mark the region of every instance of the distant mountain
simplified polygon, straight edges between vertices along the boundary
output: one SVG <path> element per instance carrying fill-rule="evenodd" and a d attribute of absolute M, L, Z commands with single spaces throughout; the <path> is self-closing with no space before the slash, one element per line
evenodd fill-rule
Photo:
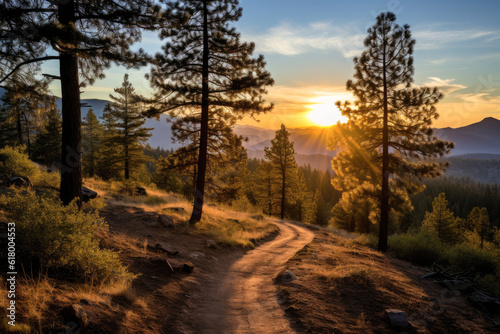
<path fill-rule="evenodd" d="M 290 133 L 290 139 L 294 144 L 295 149 L 298 154 L 312 155 L 321 154 L 334 157 L 335 153 L 327 149 L 328 141 L 332 128 L 308 127 L 310 128 L 287 129 Z M 259 152 L 263 152 L 265 147 L 271 147 L 271 140 L 274 138 L 276 130 L 265 129 L 253 126 L 247 126 L 236 125 L 234 129 L 235 133 L 248 138 L 248 142 L 244 143 L 245 148 L 249 151 L 249 155 L 260 156 Z"/>
<path fill-rule="evenodd" d="M 500 120 L 489 117 L 479 122 L 458 128 L 441 128 L 435 129 L 435 135 L 444 140 L 454 141 L 455 147 L 450 154 L 454 156 L 473 155 L 466 158 L 481 159 L 497 159 L 491 155 L 500 154 Z M 308 128 L 288 129 L 296 151 L 302 163 L 310 162 L 319 168 L 326 169 L 330 168 L 329 161 L 336 153 L 327 149 L 328 139 L 333 128 L 308 127 Z M 249 157 L 264 158 L 264 147 L 269 147 L 277 129 L 267 129 L 259 127 L 246 125 L 235 125 L 234 132 L 249 139 L 243 144 L 248 151 Z M 154 128 L 153 135 L 149 140 L 149 144 L 154 147 L 159 146 L 166 149 L 175 149 L 180 146 L 171 142 L 172 133 L 170 124 L 166 122 L 168 116 L 162 115 L 159 121 L 148 119 L 146 123 L 147 127 Z M 97 117 L 101 117 L 104 107 L 110 101 L 98 99 L 82 99 L 82 118 L 88 111 L 92 107 Z M 57 103 L 59 110 L 61 107 L 61 101 L 58 97 Z M 4 90 L 0 88 L 0 98 L 3 94 Z"/>
<path fill-rule="evenodd" d="M 455 143 L 455 149 L 452 150 L 451 155 L 478 154 L 500 154 L 500 120 L 496 119 L 492 117 L 488 117 L 479 122 L 462 127 L 456 128 L 448 128 L 436 129 L 435 133 L 440 139 L 452 141 Z"/>

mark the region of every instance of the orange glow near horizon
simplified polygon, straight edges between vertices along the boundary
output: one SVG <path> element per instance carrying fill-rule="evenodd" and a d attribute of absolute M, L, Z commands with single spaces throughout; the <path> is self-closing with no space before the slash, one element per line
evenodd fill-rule
<path fill-rule="evenodd" d="M 307 115 L 310 121 L 311 121 L 316 125 L 325 127 L 333 125 L 338 122 L 343 123 L 347 122 L 347 118 L 341 115 L 341 113 L 335 105 L 335 98 L 331 97 L 319 97 L 310 105 L 308 107 L 311 111 Z"/>

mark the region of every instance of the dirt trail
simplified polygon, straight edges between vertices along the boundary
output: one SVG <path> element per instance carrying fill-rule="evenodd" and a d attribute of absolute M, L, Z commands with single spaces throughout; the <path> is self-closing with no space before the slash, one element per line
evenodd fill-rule
<path fill-rule="evenodd" d="M 273 283 L 273 278 L 281 271 L 288 260 L 298 251 L 313 240 L 314 233 L 303 227 L 291 223 L 275 220 L 280 229 L 280 233 L 276 238 L 250 251 L 230 266 L 229 270 L 222 270 L 205 278 L 207 283 L 200 287 L 199 293 L 194 296 L 192 301 L 195 305 L 190 312 L 194 327 L 185 332 L 198 333 L 216 334 L 233 333 L 294 333 L 283 311 L 277 302 L 276 287 Z"/>

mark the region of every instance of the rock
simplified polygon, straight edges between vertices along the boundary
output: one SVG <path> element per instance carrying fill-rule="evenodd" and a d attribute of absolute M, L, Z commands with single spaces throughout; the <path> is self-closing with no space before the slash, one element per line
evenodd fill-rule
<path fill-rule="evenodd" d="M 86 187 L 82 186 L 82 198 L 83 202 L 87 202 L 91 199 L 92 199 L 96 198 L 98 194 L 94 191 Z"/>
<path fill-rule="evenodd" d="M 69 323 L 72 322 L 76 323 L 82 327 L 84 328 L 88 326 L 89 322 L 88 315 L 80 304 L 73 304 L 71 305 L 66 307 L 61 310 L 60 313 L 63 318 L 65 323 Z"/>
<path fill-rule="evenodd" d="M 137 186 L 135 189 L 135 194 L 141 196 L 147 196 L 147 192 L 145 188 Z"/>
<path fill-rule="evenodd" d="M 240 224 L 240 221 L 236 219 L 227 219 L 228 222 L 235 224 Z"/>
<path fill-rule="evenodd" d="M 259 221 L 263 220 L 265 218 L 261 215 L 253 215 L 255 216 L 251 216 L 251 218 L 256 220 Z"/>
<path fill-rule="evenodd" d="M 32 183 L 29 177 L 21 176 L 15 176 L 8 179 L 8 186 L 23 187 L 27 188 L 31 188 L 32 187 Z"/>
<path fill-rule="evenodd" d="M 249 240 L 255 247 L 257 240 L 253 238 L 250 238 Z"/>
<path fill-rule="evenodd" d="M 190 252 L 189 255 L 192 258 L 196 258 L 203 257 L 207 256 L 204 253 L 196 251 L 192 251 L 194 252 Z"/>
<path fill-rule="evenodd" d="M 158 222 L 164 226 L 165 227 L 172 228 L 174 227 L 174 223 L 173 218 L 167 215 L 159 215 L 158 218 Z"/>
<path fill-rule="evenodd" d="M 295 280 L 297 280 L 297 278 L 291 271 L 287 270 L 288 271 L 284 272 L 278 276 L 278 281 L 283 284 L 288 284 L 294 281 Z"/>
<path fill-rule="evenodd" d="M 157 242 L 153 247 L 149 247 L 157 251 L 168 254 L 169 255 L 176 255 L 180 252 L 169 245 L 165 243 L 161 242 Z"/>
<path fill-rule="evenodd" d="M 168 265 L 173 272 L 179 272 L 192 273 L 193 269 L 194 271 L 194 266 L 190 263 L 183 263 L 177 260 L 173 259 L 168 259 L 166 261 Z"/>
<path fill-rule="evenodd" d="M 407 328 L 409 324 L 404 311 L 399 310 L 395 309 L 386 309 L 385 312 L 386 315 L 389 320 L 391 326 L 397 328 Z"/>
<path fill-rule="evenodd" d="M 213 240 L 209 239 L 207 239 L 206 242 L 206 246 L 209 248 L 217 248 L 217 242 Z"/>

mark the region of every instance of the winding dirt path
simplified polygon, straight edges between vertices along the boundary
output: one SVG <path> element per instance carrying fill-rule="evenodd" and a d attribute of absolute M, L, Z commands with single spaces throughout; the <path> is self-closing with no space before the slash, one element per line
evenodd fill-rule
<path fill-rule="evenodd" d="M 219 272 L 218 276 L 207 278 L 207 284 L 201 287 L 199 295 L 194 297 L 196 305 L 192 311 L 191 317 L 195 323 L 193 332 L 210 334 L 239 333 L 293 333 L 289 323 L 277 301 L 276 287 L 273 282 L 274 277 L 282 270 L 287 261 L 314 238 L 314 233 L 305 228 L 289 222 L 276 220 L 275 223 L 279 226 L 280 232 L 276 238 L 250 251 L 231 265 L 228 271 Z"/>

